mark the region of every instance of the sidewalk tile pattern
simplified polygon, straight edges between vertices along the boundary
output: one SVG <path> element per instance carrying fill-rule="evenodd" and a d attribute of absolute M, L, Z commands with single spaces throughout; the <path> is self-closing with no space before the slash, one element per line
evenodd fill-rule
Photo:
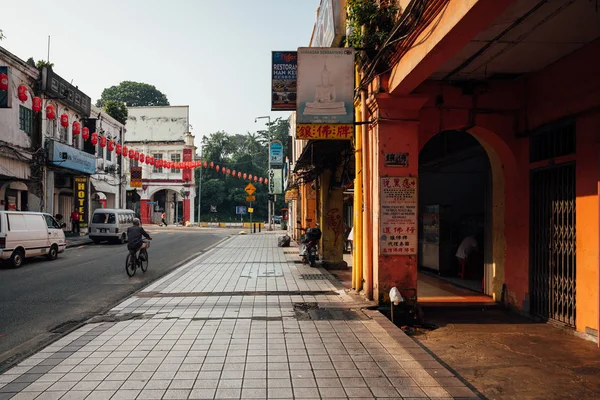
<path fill-rule="evenodd" d="M 348 295 L 330 280 L 304 280 L 302 274 L 327 273 L 294 262 L 294 258 L 276 246 L 276 239 L 271 233 L 235 237 L 161 279 L 113 309 L 111 322 L 90 323 L 57 341 L 0 376 L 0 399 L 355 399 L 478 399 L 476 395 L 433 357 L 378 312 L 361 308 L 361 300 Z M 298 319 L 294 303 L 316 303 L 325 310 L 353 310 L 363 316 L 356 319 Z"/>

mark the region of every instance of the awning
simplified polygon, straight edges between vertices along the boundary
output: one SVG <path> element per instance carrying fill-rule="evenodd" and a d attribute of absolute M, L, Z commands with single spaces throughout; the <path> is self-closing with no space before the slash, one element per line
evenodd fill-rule
<path fill-rule="evenodd" d="M 340 161 L 343 153 L 351 149 L 351 141 L 345 140 L 311 140 L 303 150 L 296 162 L 294 169 L 295 172 L 312 167 L 326 168 L 327 167 L 335 167 Z"/>
<path fill-rule="evenodd" d="M 106 181 L 95 179 L 91 179 L 91 183 L 93 187 L 93 191 L 97 192 L 108 193 L 114 193 L 114 194 L 118 193 L 119 187 L 118 185 L 113 185 Z"/>

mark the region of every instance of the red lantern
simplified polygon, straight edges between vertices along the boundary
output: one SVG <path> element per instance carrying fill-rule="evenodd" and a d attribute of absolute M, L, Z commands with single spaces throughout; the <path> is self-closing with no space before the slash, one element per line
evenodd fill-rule
<path fill-rule="evenodd" d="M 8 81 L 8 77 L 6 74 L 2 73 L 0 73 L 0 91 L 7 91 L 9 86 Z"/>
<path fill-rule="evenodd" d="M 116 147 L 116 154 L 120 156 L 122 153 L 122 151 L 123 149 L 121 144 L 117 144 Z"/>
<path fill-rule="evenodd" d="M 153 166 L 155 166 L 156 162 L 156 159 L 152 157 L 150 160 L 150 164 Z"/>
<path fill-rule="evenodd" d="M 229 169 L 227 169 L 227 175 L 231 175 L 231 170 Z"/>
<path fill-rule="evenodd" d="M 79 122 L 75 121 L 72 125 L 72 131 L 73 135 L 79 135 L 81 132 L 81 126 Z"/>
<path fill-rule="evenodd" d="M 60 116 L 60 120 L 61 126 L 65 128 L 68 127 L 69 123 L 69 119 L 67 114 L 63 114 Z"/>
<path fill-rule="evenodd" d="M 101 136 L 100 137 L 100 147 L 104 148 L 105 147 L 107 146 L 107 138 L 103 135 Z"/>
<path fill-rule="evenodd" d="M 260 176 L 259 181 L 262 185 L 263 181 L 263 178 L 261 177 Z"/>
<path fill-rule="evenodd" d="M 140 153 L 137 151 L 134 152 L 134 157 L 133 157 L 135 161 L 139 161 L 140 159 Z"/>
<path fill-rule="evenodd" d="M 114 151 L 115 147 L 115 144 L 113 140 L 109 140 L 108 143 L 108 149 L 110 152 Z"/>
<path fill-rule="evenodd" d="M 238 178 L 241 179 L 242 177 L 242 173 L 240 172 L 238 172 Z"/>
<path fill-rule="evenodd" d="M 254 176 L 254 182 L 256 183 L 258 181 L 258 177 L 256 176 Z"/>
<path fill-rule="evenodd" d="M 236 175 L 236 170 L 233 170 L 232 172 L 232 176 L 235 177 Z"/>
<path fill-rule="evenodd" d="M 88 140 L 90 135 L 89 130 L 89 128 L 85 127 L 84 127 L 82 131 L 82 136 L 85 141 L 87 141 Z"/>
<path fill-rule="evenodd" d="M 124 157 L 128 157 L 128 153 L 129 149 L 128 150 L 127 146 L 123 146 L 122 151 L 122 153 Z"/>
<path fill-rule="evenodd" d="M 268 184 L 268 178 L 265 178 L 264 183 L 267 184 Z"/>
<path fill-rule="evenodd" d="M 208 168 L 208 163 L 206 160 L 204 163 L 204 168 Z"/>
<path fill-rule="evenodd" d="M 27 91 L 28 93 L 27 87 L 23 85 L 19 85 L 18 88 L 18 97 L 21 102 L 24 102 L 28 100 L 28 98 Z"/>
<path fill-rule="evenodd" d="M 33 97 L 32 102 L 32 110 L 37 113 L 38 112 L 40 112 L 42 108 L 42 99 L 39 97 Z"/>
<path fill-rule="evenodd" d="M 249 174 L 248 176 L 248 180 L 252 181 L 252 174 Z"/>
<path fill-rule="evenodd" d="M 211 169 L 214 168 L 214 162 L 210 162 L 210 167 Z"/>
<path fill-rule="evenodd" d="M 91 143 L 92 145 L 96 145 L 98 142 L 98 135 L 95 131 L 93 134 L 92 132 L 91 139 Z"/>
<path fill-rule="evenodd" d="M 246 180 L 247 179 L 247 175 L 245 172 L 243 175 L 243 179 Z"/>
<path fill-rule="evenodd" d="M 50 105 L 49 104 L 46 108 L 46 118 L 50 120 L 54 120 L 56 117 L 55 110 L 54 106 Z"/>
<path fill-rule="evenodd" d="M 216 167 L 216 171 L 219 172 L 220 171 L 220 167 L 218 164 Z"/>
<path fill-rule="evenodd" d="M 131 159 L 135 159 L 135 151 L 132 149 L 131 148 L 128 152 L 128 157 Z"/>

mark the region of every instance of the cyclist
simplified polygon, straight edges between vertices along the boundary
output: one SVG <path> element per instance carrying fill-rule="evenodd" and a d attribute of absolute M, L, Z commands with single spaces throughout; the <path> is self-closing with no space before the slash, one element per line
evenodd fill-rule
<path fill-rule="evenodd" d="M 133 218 L 133 225 L 127 229 L 128 245 L 128 249 L 133 256 L 141 249 L 146 247 L 143 238 L 147 238 L 148 240 L 152 240 L 151 236 L 140 226 L 140 220 L 137 218 Z"/>

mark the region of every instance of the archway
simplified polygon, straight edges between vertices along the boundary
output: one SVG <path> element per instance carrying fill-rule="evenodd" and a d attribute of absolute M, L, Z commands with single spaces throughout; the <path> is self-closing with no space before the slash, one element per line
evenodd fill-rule
<path fill-rule="evenodd" d="M 446 297 L 457 299 L 468 295 L 485 294 L 495 301 L 500 299 L 504 277 L 504 172 L 498 156 L 490 145 L 476 133 L 462 130 L 452 130 L 438 133 L 428 140 L 421 148 L 419 159 L 419 184 L 420 237 L 419 265 L 420 269 L 419 288 L 419 299 L 429 296 L 437 298 Z M 467 243 L 473 241 L 477 243 L 477 250 L 472 252 L 466 263 L 460 263 L 456 256 L 462 254 Z"/>
<path fill-rule="evenodd" d="M 161 220 L 161 216 L 163 212 L 165 212 L 167 224 L 175 224 L 183 215 L 183 204 L 177 191 L 169 188 L 158 188 L 150 194 L 151 207 L 149 213 L 153 222 L 158 224 Z"/>

